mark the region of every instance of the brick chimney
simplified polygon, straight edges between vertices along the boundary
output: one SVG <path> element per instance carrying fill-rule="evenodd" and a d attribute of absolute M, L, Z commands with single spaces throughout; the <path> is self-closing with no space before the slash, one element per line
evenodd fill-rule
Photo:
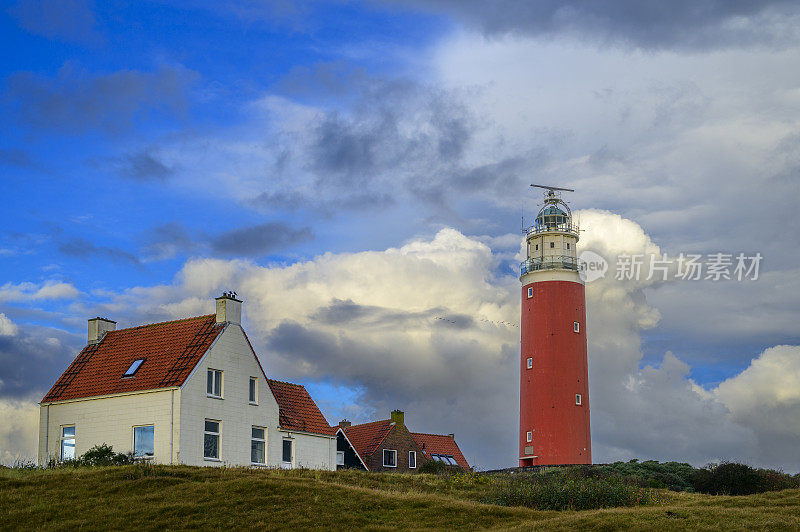
<path fill-rule="evenodd" d="M 105 318 L 97 317 L 88 320 L 88 344 L 95 344 L 100 342 L 108 331 L 115 331 L 116 322 Z"/>
<path fill-rule="evenodd" d="M 351 422 L 345 419 L 344 419 L 339 422 L 338 426 L 342 428 L 346 428 L 351 426 Z"/>
<path fill-rule="evenodd" d="M 391 421 L 397 425 L 402 426 L 404 425 L 404 412 L 401 410 L 393 410 L 391 413 Z"/>
<path fill-rule="evenodd" d="M 236 293 L 228 291 L 223 293 L 223 295 L 215 298 L 216 304 L 216 322 L 221 323 L 228 322 L 237 324 L 241 324 L 242 301 L 236 298 Z"/>

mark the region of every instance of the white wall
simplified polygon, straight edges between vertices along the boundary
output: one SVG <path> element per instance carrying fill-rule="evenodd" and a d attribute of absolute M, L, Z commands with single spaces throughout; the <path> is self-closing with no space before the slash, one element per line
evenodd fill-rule
<path fill-rule="evenodd" d="M 294 458 L 292 467 L 300 467 L 312 469 L 336 470 L 336 438 L 334 437 L 304 433 L 300 433 L 288 431 L 280 432 L 281 440 L 288 437 L 294 440 Z M 279 461 L 282 455 L 277 455 Z M 285 463 L 280 465 L 285 468 Z"/>
<path fill-rule="evenodd" d="M 179 463 L 194 465 L 250 465 L 251 427 L 258 426 L 266 428 L 268 465 L 276 465 L 280 460 L 280 436 L 277 432 L 278 422 L 278 406 L 241 328 L 238 324 L 229 323 L 200 362 L 182 387 L 180 450 Z M 203 454 L 204 423 L 207 418 L 221 421 L 220 462 L 204 459 Z M 223 370 L 223 399 L 218 399 L 207 397 L 206 382 L 208 369 Z M 250 377 L 258 378 L 258 406 L 248 403 Z"/>
<path fill-rule="evenodd" d="M 80 456 L 93 446 L 105 443 L 112 446 L 115 452 L 129 453 L 133 447 L 133 427 L 139 425 L 154 425 L 154 461 L 170 464 L 170 450 L 172 446 L 173 462 L 177 457 L 180 411 L 180 389 L 141 392 L 96 398 L 71 400 L 40 407 L 40 424 L 38 462 L 44 465 L 50 457 L 60 459 L 60 448 L 61 426 L 73 424 L 76 428 L 76 442 L 75 457 Z M 170 428 L 172 428 L 172 443 L 170 437 Z"/>

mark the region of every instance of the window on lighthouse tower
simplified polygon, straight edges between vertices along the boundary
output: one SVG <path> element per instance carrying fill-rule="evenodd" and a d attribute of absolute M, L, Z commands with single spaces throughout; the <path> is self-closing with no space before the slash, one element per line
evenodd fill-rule
<path fill-rule="evenodd" d="M 580 331 L 580 323 L 576 321 L 574 322 L 573 323 L 573 329 L 575 333 L 579 333 Z"/>
<path fill-rule="evenodd" d="M 532 432 L 530 431 L 529 430 L 526 434 L 526 440 L 527 442 L 531 442 L 532 440 Z"/>
<path fill-rule="evenodd" d="M 526 363 L 527 369 L 532 369 L 533 365 L 533 361 L 532 357 L 528 357 Z"/>

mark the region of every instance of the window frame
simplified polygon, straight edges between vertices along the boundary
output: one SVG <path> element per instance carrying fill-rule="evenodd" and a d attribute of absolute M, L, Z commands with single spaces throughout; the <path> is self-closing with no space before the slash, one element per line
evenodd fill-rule
<path fill-rule="evenodd" d="M 251 444 L 250 463 L 255 466 L 266 466 L 266 453 L 267 445 L 266 447 L 267 435 L 267 428 L 263 426 L 259 426 L 253 425 L 251 428 L 251 436 L 250 440 Z M 262 462 L 253 461 L 253 443 L 261 443 L 263 446 L 262 450 L 263 458 Z M 260 438 L 256 437 L 253 432 L 255 430 L 260 430 L 263 432 L 263 436 Z"/>
<path fill-rule="evenodd" d="M 288 464 L 292 465 L 294 462 L 295 454 L 294 443 L 294 439 L 285 437 L 282 440 L 282 448 L 281 461 L 284 465 Z M 288 461 L 284 460 L 285 456 L 286 445 L 287 441 L 290 445 L 290 460 Z"/>
<path fill-rule="evenodd" d="M 580 323 L 581 322 L 575 321 L 573 323 L 573 332 L 576 333 L 580 333 Z"/>
<path fill-rule="evenodd" d="M 533 287 L 528 287 L 527 292 L 527 296 L 528 298 L 532 298 L 533 296 Z"/>
<path fill-rule="evenodd" d="M 550 243 L 550 248 L 553 249 L 555 248 L 555 243 L 556 242 L 552 241 Z"/>
<path fill-rule="evenodd" d="M 224 374 L 223 370 L 208 368 L 207 371 L 207 384 L 206 393 L 207 397 L 217 399 L 223 399 L 224 387 Z M 209 391 L 209 385 L 211 385 L 211 391 Z M 212 381 L 208 380 L 211 375 Z M 219 378 L 217 382 L 217 374 Z M 218 395 L 214 393 L 218 391 Z"/>
<path fill-rule="evenodd" d="M 258 377 L 250 377 L 248 385 L 248 404 L 253 405 L 258 405 Z"/>
<path fill-rule="evenodd" d="M 152 460 L 155 455 L 155 435 L 154 424 L 143 424 L 141 425 L 136 425 L 132 426 L 133 451 L 135 460 Z M 153 454 L 149 456 L 145 455 L 140 456 L 136 456 L 136 429 L 146 428 L 148 427 L 153 429 Z"/>
<path fill-rule="evenodd" d="M 60 430 L 60 436 L 59 441 L 61 461 L 71 460 L 75 460 L 76 452 L 76 435 L 77 433 L 75 424 L 70 424 L 66 425 L 61 425 Z M 64 458 L 64 443 L 67 441 L 72 441 L 72 458 Z M 65 437 L 64 431 L 68 428 L 72 428 L 72 437 Z"/>
<path fill-rule="evenodd" d="M 133 361 L 121 378 L 126 379 L 135 377 L 141 367 L 146 359 L 147 358 L 141 358 Z"/>
<path fill-rule="evenodd" d="M 528 443 L 532 442 L 532 431 L 527 431 L 526 434 L 526 442 Z"/>
<path fill-rule="evenodd" d="M 336 464 L 337 466 L 341 465 L 344 466 L 345 464 L 345 452 L 343 451 L 336 451 Z M 341 460 L 340 462 L 340 458 L 341 456 Z"/>
<path fill-rule="evenodd" d="M 582 404 L 582 395 L 576 393 L 575 396 L 575 402 L 576 406 L 581 406 Z"/>
<path fill-rule="evenodd" d="M 526 360 L 526 368 L 529 369 L 529 370 L 533 368 L 533 359 L 532 357 L 528 357 Z"/>
<path fill-rule="evenodd" d="M 389 449 L 383 449 L 382 452 L 383 463 L 383 467 L 397 468 L 397 450 Z M 386 462 L 387 452 L 389 453 L 393 453 L 394 459 L 394 465 L 387 464 Z"/>
<path fill-rule="evenodd" d="M 221 452 L 222 422 L 223 421 L 209 418 L 204 418 L 203 435 L 203 459 L 207 461 L 221 461 Z M 215 436 L 217 441 L 216 445 L 217 457 L 206 456 L 206 450 L 205 441 L 207 436 Z M 217 432 L 207 430 L 206 423 L 207 422 L 217 423 Z"/>
<path fill-rule="evenodd" d="M 409 450 L 408 465 L 409 469 L 416 469 L 417 467 L 417 455 L 416 451 L 411 450 L 410 452 Z M 415 465 L 411 465 L 412 463 L 412 456 L 413 458 L 413 464 Z"/>

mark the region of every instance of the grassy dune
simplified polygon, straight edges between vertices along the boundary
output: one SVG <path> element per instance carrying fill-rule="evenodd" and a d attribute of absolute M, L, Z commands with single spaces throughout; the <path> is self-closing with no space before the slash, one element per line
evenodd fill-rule
<path fill-rule="evenodd" d="M 717 496 L 659 491 L 658 503 L 648 506 L 585 511 L 536 511 L 529 509 L 483 504 L 492 481 L 477 475 L 440 476 L 301 471 L 126 466 L 118 467 L 41 470 L 0 470 L 0 529 L 64 529 L 102 530 L 113 529 L 258 528 L 481 528 L 608 529 L 620 527 L 635 529 L 800 529 L 800 489 L 737 497 Z"/>

